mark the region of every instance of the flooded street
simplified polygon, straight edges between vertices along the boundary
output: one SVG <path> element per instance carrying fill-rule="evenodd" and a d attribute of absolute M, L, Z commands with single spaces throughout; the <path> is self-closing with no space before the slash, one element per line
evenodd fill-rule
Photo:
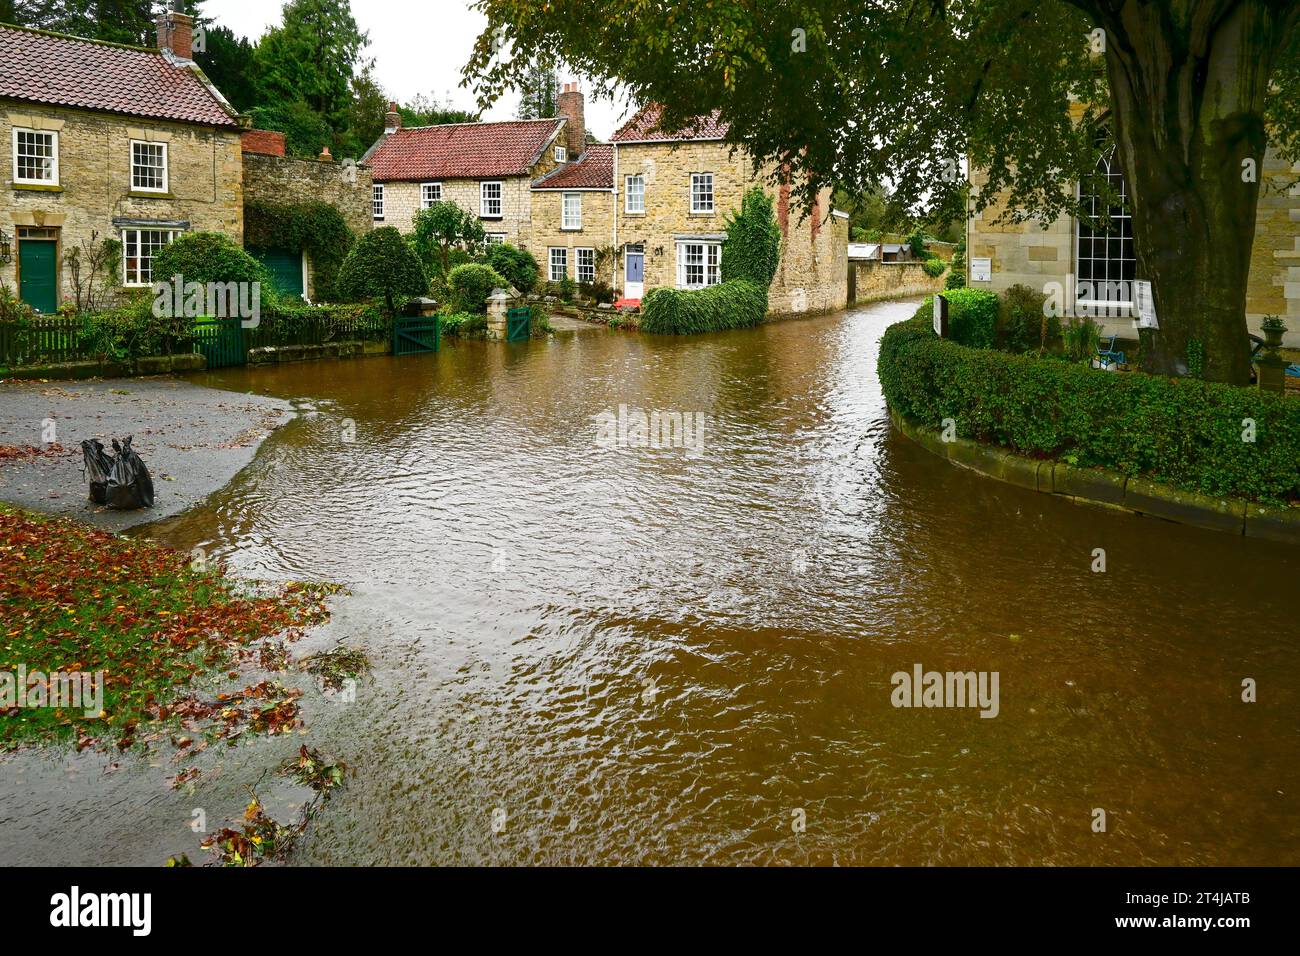
<path fill-rule="evenodd" d="M 204 506 L 144 529 L 170 546 L 206 549 L 242 576 L 338 581 L 350 588 L 320 640 L 362 648 L 375 664 L 352 704 L 323 704 L 307 715 L 314 743 L 357 771 L 316 821 L 289 862 L 320 864 L 730 864 L 1294 864 L 1300 861 L 1300 623 L 1296 584 L 1300 557 L 1287 547 L 1074 505 L 957 470 L 892 431 L 875 375 L 876 345 L 886 325 L 910 315 L 916 303 L 899 303 L 727 333 L 669 339 L 593 329 L 520 345 L 448 341 L 439 355 L 220 370 L 191 381 L 293 401 L 301 416 L 268 439 L 251 466 Z M 891 706 L 891 674 L 924 670 L 998 672 L 1001 704 L 993 720 L 970 708 L 908 709 Z M 596 418 L 620 409 L 704 415 L 703 444 L 692 448 L 601 447 Z M 1242 679 L 1258 681 L 1258 703 L 1241 702 Z M 1094 808 L 1106 810 L 1107 832 L 1093 833 Z M 1095 548 L 1106 549 L 1106 573 L 1092 572 Z"/>

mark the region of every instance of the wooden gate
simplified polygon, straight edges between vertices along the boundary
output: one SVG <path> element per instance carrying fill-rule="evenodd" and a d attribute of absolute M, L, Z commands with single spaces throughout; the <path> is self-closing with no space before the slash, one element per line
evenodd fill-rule
<path fill-rule="evenodd" d="M 393 355 L 414 354 L 439 351 L 440 345 L 440 320 L 437 315 L 427 316 L 399 317 L 394 320 L 393 333 Z"/>
<path fill-rule="evenodd" d="M 531 308 L 526 307 L 512 308 L 507 311 L 507 342 L 527 341 L 531 336 Z"/>
<path fill-rule="evenodd" d="M 245 365 L 247 360 L 247 350 L 245 346 L 242 319 L 234 318 L 212 319 L 208 317 L 195 320 L 195 336 L 197 349 L 205 356 L 207 369 Z"/>

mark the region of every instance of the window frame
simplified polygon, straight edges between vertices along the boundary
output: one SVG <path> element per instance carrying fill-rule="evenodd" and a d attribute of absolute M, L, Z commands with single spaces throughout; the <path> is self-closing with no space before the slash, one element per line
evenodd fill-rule
<path fill-rule="evenodd" d="M 165 194 L 169 192 L 169 147 L 167 143 L 135 139 L 131 139 L 129 147 L 130 151 L 130 192 L 135 193 L 150 193 Z M 136 158 L 136 149 L 138 147 L 161 148 L 162 161 L 161 172 L 162 187 L 152 187 L 137 185 L 136 178 L 137 163 Z M 153 170 L 155 167 L 141 167 Z"/>
<path fill-rule="evenodd" d="M 682 239 L 676 241 L 677 253 L 677 289 L 700 289 L 720 284 L 721 240 Z M 699 263 L 692 263 L 688 261 L 690 247 L 699 247 L 702 251 Z M 699 283 L 689 283 L 690 270 L 694 267 L 698 267 L 703 281 Z"/>
<path fill-rule="evenodd" d="M 429 208 L 434 202 L 438 202 L 443 200 L 441 180 L 420 183 L 420 208 L 423 209 Z M 436 189 L 437 193 L 436 197 L 430 199 L 426 194 L 429 189 Z"/>
<path fill-rule="evenodd" d="M 1104 230 L 1090 224 L 1081 216 L 1075 216 L 1073 235 L 1074 270 L 1076 277 L 1075 310 L 1085 310 L 1091 317 L 1123 317 L 1134 311 L 1133 290 L 1137 277 L 1136 239 L 1133 233 L 1129 191 L 1116 153 L 1113 148 L 1109 153 L 1100 154 L 1091 179 L 1106 178 L 1113 186 L 1118 179 L 1120 211 L 1110 215 L 1111 226 Z M 1081 208 L 1086 200 L 1090 212 L 1096 214 L 1101 192 L 1082 179 L 1076 185 L 1076 195 Z M 1098 298 L 1098 292 L 1123 282 L 1119 289 L 1128 293 L 1127 299 Z M 1083 242 L 1089 242 L 1089 255 L 1083 255 Z M 1112 243 L 1118 243 L 1118 253 L 1111 255 Z M 1095 255 L 1098 242 L 1102 248 L 1102 255 Z M 1096 276 L 1098 264 L 1105 276 Z M 1083 295 L 1085 288 L 1092 292 L 1086 299 Z M 1087 264 L 1087 278 L 1083 276 L 1085 260 Z M 1131 255 L 1123 254 L 1126 243 Z M 1118 276 L 1112 279 L 1111 272 L 1117 272 Z"/>
<path fill-rule="evenodd" d="M 59 161 L 60 133 L 56 130 L 43 130 L 26 127 L 14 126 L 12 130 L 12 172 L 14 185 L 60 186 L 60 165 Z M 42 179 L 24 178 L 19 175 L 19 140 L 22 133 L 30 134 L 34 136 L 49 136 L 52 148 L 51 167 L 51 179 Z"/>
<path fill-rule="evenodd" d="M 695 215 L 713 215 L 716 211 L 715 175 L 711 172 L 690 173 L 690 214 Z M 708 188 L 708 208 L 697 205 L 697 199 L 703 195 L 703 191 L 697 189 L 697 181 L 702 184 L 707 179 Z"/>
<path fill-rule="evenodd" d="M 372 183 L 372 221 L 384 221 L 386 210 L 386 192 L 384 183 Z"/>
<path fill-rule="evenodd" d="M 554 146 L 553 156 L 555 161 L 559 163 L 564 163 L 568 162 L 567 149 L 565 145 L 558 144 Z"/>
<path fill-rule="evenodd" d="M 582 231 L 582 192 L 563 192 L 561 196 L 561 231 Z M 576 200 L 577 211 L 576 219 L 570 219 L 569 204 L 571 200 Z"/>
<path fill-rule="evenodd" d="M 574 249 L 575 273 L 575 281 L 579 283 L 595 283 L 596 277 L 595 247 L 579 247 Z M 583 279 L 583 263 L 584 253 L 590 258 L 590 279 Z"/>
<path fill-rule="evenodd" d="M 642 172 L 638 174 L 629 174 L 625 176 L 625 213 L 633 215 L 644 215 L 646 211 L 646 187 L 645 176 Z M 633 208 L 630 201 L 633 195 L 631 184 L 634 179 L 640 182 L 639 196 L 640 208 Z"/>
<path fill-rule="evenodd" d="M 504 219 L 504 184 L 502 180 L 480 181 L 480 218 L 487 219 Z M 495 200 L 497 207 L 497 213 L 487 212 L 489 199 L 486 193 L 487 188 L 494 185 L 498 191 Z"/>
<path fill-rule="evenodd" d="M 548 248 L 548 269 L 547 274 L 549 282 L 559 282 L 568 277 L 568 247 L 562 246 L 553 246 Z M 563 271 L 557 279 L 555 270 L 557 265 L 556 257 L 559 252 Z"/>
<path fill-rule="evenodd" d="M 485 232 L 485 238 L 484 242 L 485 246 L 505 244 L 508 242 L 508 234 L 503 232 Z"/>
<path fill-rule="evenodd" d="M 150 288 L 153 284 L 152 261 L 157 251 L 169 245 L 185 230 L 181 229 L 162 227 L 134 226 L 120 228 L 120 239 L 122 246 L 122 265 L 121 278 L 123 288 Z M 150 247 L 153 253 L 148 258 L 149 265 L 149 279 L 141 279 L 140 236 L 147 233 L 167 234 L 168 239 L 160 245 Z M 128 234 L 135 234 L 136 260 L 135 281 L 130 281 L 127 262 L 129 246 Z"/>

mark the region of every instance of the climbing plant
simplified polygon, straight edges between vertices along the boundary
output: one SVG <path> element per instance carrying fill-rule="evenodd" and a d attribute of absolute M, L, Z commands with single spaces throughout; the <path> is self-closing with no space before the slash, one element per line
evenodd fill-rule
<path fill-rule="evenodd" d="M 255 248 L 280 248 L 306 251 L 311 258 L 314 272 L 315 299 L 323 301 L 338 301 L 339 295 L 336 286 L 339 269 L 351 248 L 355 237 L 338 209 L 327 203 L 319 201 L 281 204 L 253 200 L 245 203 L 245 246 Z"/>

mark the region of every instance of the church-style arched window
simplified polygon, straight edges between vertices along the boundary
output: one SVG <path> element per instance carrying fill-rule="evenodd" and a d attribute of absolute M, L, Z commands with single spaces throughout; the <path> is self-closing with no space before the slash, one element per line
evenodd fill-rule
<path fill-rule="evenodd" d="M 1127 187 L 1113 146 L 1100 156 L 1094 174 L 1078 184 L 1082 215 L 1078 217 L 1076 231 L 1076 287 L 1078 301 L 1108 305 L 1117 304 L 1122 308 L 1131 307 L 1131 285 L 1136 277 L 1136 260 L 1130 211 L 1127 200 Z"/>

